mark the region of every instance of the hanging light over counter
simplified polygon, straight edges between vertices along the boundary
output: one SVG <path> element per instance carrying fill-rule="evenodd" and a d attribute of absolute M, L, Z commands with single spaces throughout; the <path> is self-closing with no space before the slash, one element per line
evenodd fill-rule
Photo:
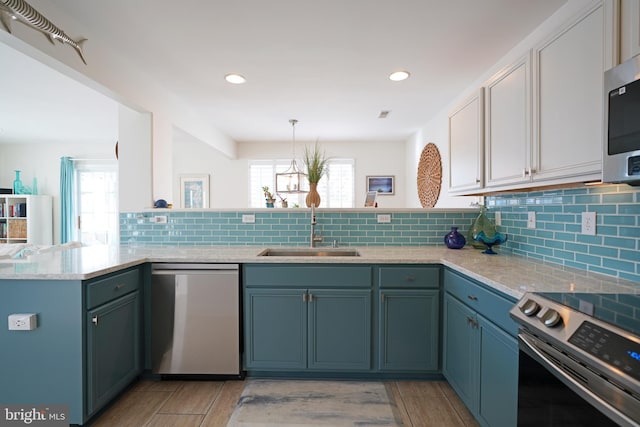
<path fill-rule="evenodd" d="M 293 145 L 292 152 L 293 152 L 291 164 L 289 168 L 284 172 L 280 173 L 276 173 L 276 193 L 305 193 L 309 191 L 309 185 L 307 175 L 298 169 L 295 157 L 295 126 L 299 120 L 293 119 L 288 120 L 292 124 L 293 139 L 292 137 Z"/>

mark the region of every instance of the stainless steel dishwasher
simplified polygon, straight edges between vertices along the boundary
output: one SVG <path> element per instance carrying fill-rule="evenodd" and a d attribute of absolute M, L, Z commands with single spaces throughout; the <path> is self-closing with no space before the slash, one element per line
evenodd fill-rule
<path fill-rule="evenodd" d="M 239 266 L 235 264 L 179 263 L 155 263 L 152 267 L 151 308 L 151 345 L 152 373 L 159 374 L 240 376 L 240 335 Z"/>

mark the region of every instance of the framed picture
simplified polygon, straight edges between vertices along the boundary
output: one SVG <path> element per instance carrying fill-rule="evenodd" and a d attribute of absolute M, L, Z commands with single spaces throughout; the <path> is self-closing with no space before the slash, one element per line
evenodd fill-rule
<path fill-rule="evenodd" d="M 180 175 L 180 203 L 181 208 L 209 208 L 209 174 L 190 174 L 188 175 Z"/>
<path fill-rule="evenodd" d="M 395 176 L 366 176 L 366 192 L 373 191 L 378 192 L 378 195 L 395 195 Z"/>
<path fill-rule="evenodd" d="M 375 202 L 377 194 L 378 194 L 377 191 L 368 191 L 365 200 L 364 206 L 367 207 L 375 207 Z"/>

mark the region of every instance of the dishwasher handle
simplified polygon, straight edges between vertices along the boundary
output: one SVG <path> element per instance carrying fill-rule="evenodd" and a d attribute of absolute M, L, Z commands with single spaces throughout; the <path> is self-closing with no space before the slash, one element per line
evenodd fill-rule
<path fill-rule="evenodd" d="M 222 264 L 200 263 L 154 263 L 152 266 L 152 274 L 170 274 L 183 273 L 186 271 L 190 273 L 201 271 L 203 272 L 220 271 L 239 271 L 239 264 Z"/>

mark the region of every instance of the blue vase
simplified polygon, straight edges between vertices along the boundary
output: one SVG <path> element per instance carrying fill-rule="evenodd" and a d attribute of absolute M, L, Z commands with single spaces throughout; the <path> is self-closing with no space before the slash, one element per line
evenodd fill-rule
<path fill-rule="evenodd" d="M 22 182 L 20 178 L 20 170 L 15 170 L 15 179 L 13 183 L 13 193 L 16 194 L 22 194 L 23 192 L 23 186 Z"/>
<path fill-rule="evenodd" d="M 466 243 L 466 239 L 462 234 L 457 231 L 459 227 L 451 227 L 451 232 L 444 236 L 444 242 L 448 248 L 453 249 L 460 249 L 464 247 Z"/>

